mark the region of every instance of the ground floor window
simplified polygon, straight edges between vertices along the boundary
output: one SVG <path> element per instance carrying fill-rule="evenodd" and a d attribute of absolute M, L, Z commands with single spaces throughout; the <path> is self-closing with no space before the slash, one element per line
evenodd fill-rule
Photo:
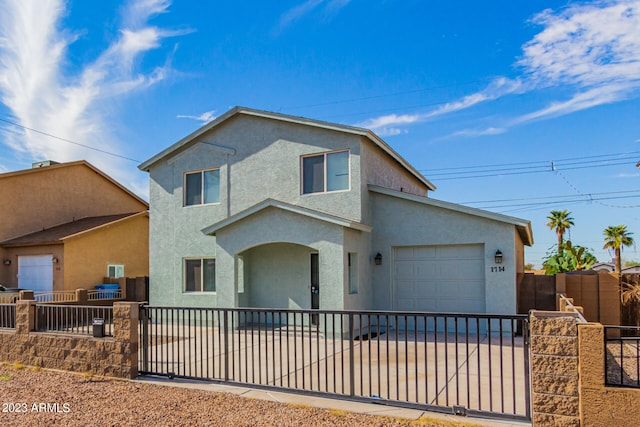
<path fill-rule="evenodd" d="M 124 265 L 108 265 L 108 268 L 107 277 L 114 278 L 119 278 L 124 277 Z"/>
<path fill-rule="evenodd" d="M 348 275 L 349 293 L 354 294 L 358 293 L 358 257 L 357 253 L 348 253 Z"/>
<path fill-rule="evenodd" d="M 185 259 L 184 264 L 185 292 L 216 292 L 215 273 L 215 258 L 200 258 L 198 259 Z"/>

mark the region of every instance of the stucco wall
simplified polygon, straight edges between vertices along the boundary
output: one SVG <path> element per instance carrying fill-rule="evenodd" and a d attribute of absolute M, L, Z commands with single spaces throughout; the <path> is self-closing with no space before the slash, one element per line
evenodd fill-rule
<path fill-rule="evenodd" d="M 80 288 L 87 289 L 93 289 L 94 285 L 103 283 L 103 278 L 107 275 L 107 265 L 112 264 L 124 265 L 124 272 L 126 277 L 149 276 L 149 218 L 145 213 L 89 232 L 83 233 L 76 237 L 65 239 L 64 244 L 64 290 L 72 290 Z"/>
<path fill-rule="evenodd" d="M 367 138 L 362 137 L 361 158 L 364 185 L 371 184 L 394 190 L 422 196 L 427 196 L 427 187 L 413 175 L 380 148 Z"/>
<path fill-rule="evenodd" d="M 235 150 L 235 154 L 230 155 L 204 143 L 196 143 L 155 165 L 150 172 L 150 275 L 151 299 L 153 303 L 172 304 L 197 304 L 205 302 L 208 307 L 216 303 L 218 296 L 210 294 L 204 302 L 202 296 L 182 295 L 182 261 L 184 257 L 216 256 L 216 237 L 204 235 L 200 230 L 269 198 L 314 209 L 358 221 L 361 216 L 360 191 L 360 140 L 358 136 L 256 117 L 240 116 L 231 119 L 196 139 Z M 301 156 L 309 154 L 350 148 L 350 191 L 301 195 Z M 220 167 L 220 204 L 183 207 L 183 188 L 184 172 Z M 217 283 L 223 283 L 223 276 L 218 276 Z"/>
<path fill-rule="evenodd" d="M 373 308 L 373 292 L 371 276 L 375 254 L 371 253 L 371 233 L 364 232 L 350 229 L 344 229 L 344 249 L 343 254 L 344 258 L 343 262 L 344 268 L 343 280 L 344 308 L 348 310 L 369 309 Z M 358 288 L 357 293 L 350 293 L 349 286 L 349 278 L 348 255 L 350 253 L 357 254 L 357 268 Z"/>
<path fill-rule="evenodd" d="M 485 308 L 488 313 L 516 314 L 516 265 L 517 261 L 514 234 L 516 231 L 513 225 L 463 213 L 372 192 L 370 196 L 373 228 L 372 253 L 381 252 L 384 261 L 381 266 L 375 266 L 373 277 L 374 309 L 391 310 L 393 278 L 391 269 L 393 247 L 419 245 L 484 244 L 485 254 Z M 498 248 L 503 254 L 503 271 L 492 272 L 491 267 L 496 266 L 493 259 Z"/>
<path fill-rule="evenodd" d="M 84 164 L 78 163 L 71 165 L 63 165 L 51 166 L 33 170 L 10 173 L 0 175 L 0 200 L 16 202 L 0 204 L 0 241 L 6 240 L 85 217 L 144 211 L 148 208 L 145 202 L 132 196 Z"/>
<path fill-rule="evenodd" d="M 310 260 L 310 254 L 316 251 L 305 246 L 282 243 L 274 243 L 256 247 L 247 251 L 244 260 L 247 270 L 245 281 L 246 285 L 244 291 L 248 295 L 244 306 L 267 308 L 311 309 L 311 296 L 310 281 L 311 277 Z M 321 294 L 323 289 L 321 285 Z"/>
<path fill-rule="evenodd" d="M 311 249 L 319 253 L 320 295 L 320 309 L 342 309 L 344 304 L 343 285 L 344 266 L 343 235 L 342 228 L 343 227 L 274 208 L 269 209 L 245 219 L 218 232 L 217 237 L 218 248 L 217 259 L 217 301 L 220 307 L 231 307 L 237 304 L 235 276 L 235 255 L 240 254 L 249 249 L 270 243 L 294 243 Z M 283 287 L 294 286 L 290 284 Z"/>
<path fill-rule="evenodd" d="M 57 258 L 59 262 L 53 264 L 53 290 L 62 290 L 64 279 L 64 254 L 63 245 L 46 245 L 15 248 L 9 248 L 5 249 L 3 260 L 7 259 L 11 260 L 11 265 L 0 264 L 0 283 L 8 287 L 18 287 L 18 256 L 41 255 L 50 255 Z"/>

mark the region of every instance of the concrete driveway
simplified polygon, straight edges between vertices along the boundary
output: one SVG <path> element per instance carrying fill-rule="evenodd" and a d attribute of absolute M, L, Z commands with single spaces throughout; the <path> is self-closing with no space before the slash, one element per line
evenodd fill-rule
<path fill-rule="evenodd" d="M 313 328 L 269 327 L 258 329 L 235 330 L 226 334 L 218 327 L 151 324 L 146 366 L 141 362 L 139 370 L 150 373 L 235 382 L 368 398 L 375 400 L 444 407 L 454 407 L 463 412 L 467 410 L 499 413 L 527 417 L 527 403 L 523 338 L 507 334 L 500 336 L 442 333 L 397 333 L 393 330 L 370 338 L 350 340 L 328 336 Z"/>

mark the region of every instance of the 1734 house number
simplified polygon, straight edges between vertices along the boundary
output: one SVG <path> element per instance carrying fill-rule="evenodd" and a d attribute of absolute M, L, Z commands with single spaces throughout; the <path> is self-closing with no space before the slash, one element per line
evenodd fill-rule
<path fill-rule="evenodd" d="M 503 266 L 493 266 L 495 267 L 491 267 L 491 272 L 503 272 L 505 271 L 505 267 Z"/>

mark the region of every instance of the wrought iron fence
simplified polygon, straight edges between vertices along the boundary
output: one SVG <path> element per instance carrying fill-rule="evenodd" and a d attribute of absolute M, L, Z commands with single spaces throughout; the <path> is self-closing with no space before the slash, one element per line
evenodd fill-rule
<path fill-rule="evenodd" d="M 610 386 L 629 387 L 640 388 L 640 327 L 624 326 L 604 326 L 605 345 L 606 349 L 605 354 L 605 359 L 606 385 Z"/>
<path fill-rule="evenodd" d="M 0 329 L 15 329 L 16 319 L 16 308 L 15 304 L 0 304 Z"/>
<path fill-rule="evenodd" d="M 465 413 L 526 420 L 530 419 L 529 394 L 528 316 L 476 315 L 358 311 L 176 308 L 142 306 L 141 310 L 140 333 L 140 373 L 208 380 L 322 395 L 338 395 L 343 398 L 461 414 Z"/>
<path fill-rule="evenodd" d="M 104 334 L 107 336 L 113 336 L 113 307 L 108 307 L 57 305 L 44 305 L 36 304 L 36 310 L 35 323 L 36 331 L 43 332 L 58 332 L 81 335 L 93 335 L 93 319 L 102 319 L 104 327 Z"/>

